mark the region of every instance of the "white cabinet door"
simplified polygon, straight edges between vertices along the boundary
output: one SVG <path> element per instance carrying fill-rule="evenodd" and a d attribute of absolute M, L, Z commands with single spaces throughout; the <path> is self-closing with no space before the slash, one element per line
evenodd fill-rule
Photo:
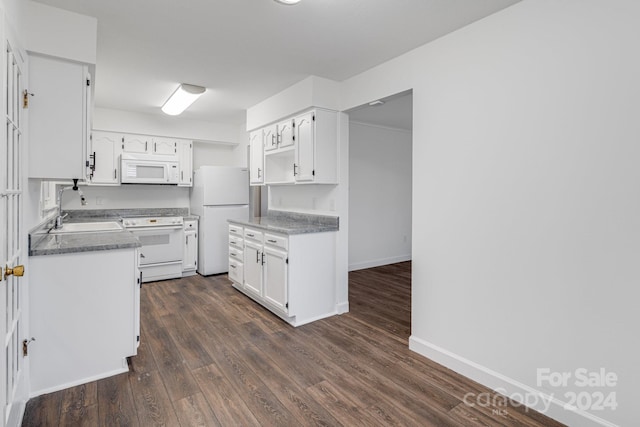
<path fill-rule="evenodd" d="M 265 260 L 264 269 L 264 298 L 270 303 L 285 313 L 287 313 L 288 309 L 287 266 L 287 252 L 265 246 L 264 251 Z"/>
<path fill-rule="evenodd" d="M 281 122 L 277 125 L 277 143 L 280 148 L 286 147 L 294 145 L 294 119 L 289 119 Z"/>
<path fill-rule="evenodd" d="M 193 184 L 193 145 L 191 141 L 178 141 L 178 151 L 179 173 L 179 179 L 178 186 L 182 186 L 191 187 Z"/>
<path fill-rule="evenodd" d="M 119 156 L 121 152 L 122 135 L 120 134 L 105 132 L 93 132 L 91 138 L 91 144 L 89 152 L 90 163 L 92 170 L 89 176 L 89 183 L 93 185 L 119 185 Z"/>
<path fill-rule="evenodd" d="M 263 129 L 264 133 L 264 150 L 267 151 L 274 150 L 278 147 L 277 142 L 277 125 L 272 125 Z"/>
<path fill-rule="evenodd" d="M 262 296 L 262 261 L 263 257 L 261 244 L 249 241 L 245 241 L 244 254 L 244 289 L 257 296 Z"/>
<path fill-rule="evenodd" d="M 249 140 L 250 138 L 250 184 L 255 185 L 260 185 L 264 183 L 264 149 L 263 130 L 259 129 L 250 133 Z"/>
<path fill-rule="evenodd" d="M 177 155 L 177 143 L 175 139 L 156 137 L 152 138 L 152 154 L 161 155 Z"/>
<path fill-rule="evenodd" d="M 123 146 L 122 145 L 123 152 L 128 153 L 147 153 L 151 151 L 150 144 L 150 137 L 143 135 L 124 135 Z"/>
<path fill-rule="evenodd" d="M 87 148 L 89 131 L 91 82 L 87 65 L 61 59 L 31 54 L 29 60 L 29 92 L 35 95 L 29 98 L 29 177 L 51 179 L 86 179 L 85 153 Z"/>
<path fill-rule="evenodd" d="M 190 230 L 184 232 L 185 238 L 185 242 L 183 260 L 183 271 L 195 270 L 197 266 L 197 247 L 198 243 L 197 238 L 197 234 L 195 230 Z"/>
<path fill-rule="evenodd" d="M 313 181 L 314 177 L 314 135 L 315 118 L 313 112 L 309 112 L 295 118 L 296 160 L 294 164 L 294 174 L 296 182 Z"/>

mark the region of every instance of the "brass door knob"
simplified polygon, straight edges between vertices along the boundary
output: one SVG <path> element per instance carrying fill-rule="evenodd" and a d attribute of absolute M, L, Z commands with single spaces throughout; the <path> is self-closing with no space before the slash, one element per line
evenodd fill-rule
<path fill-rule="evenodd" d="M 6 279 L 9 275 L 13 275 L 19 277 L 20 277 L 24 275 L 24 267 L 23 265 L 19 265 L 12 268 L 9 268 L 7 264 L 5 267 L 4 278 Z"/>

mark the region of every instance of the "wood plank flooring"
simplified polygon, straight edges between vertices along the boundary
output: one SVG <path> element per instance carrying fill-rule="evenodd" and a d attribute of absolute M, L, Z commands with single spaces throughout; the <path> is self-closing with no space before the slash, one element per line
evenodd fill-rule
<path fill-rule="evenodd" d="M 205 278 L 200 276 L 145 284 L 142 289 L 141 314 L 142 335 L 138 355 L 131 358 L 129 373 L 34 398 L 28 402 L 22 426 L 312 426 L 561 426 L 543 415 L 514 406 L 472 407 L 463 403 L 464 394 L 488 392 L 484 387 L 408 350 L 410 327 L 410 286 L 411 264 L 407 262 L 350 273 L 350 313 L 296 328 L 291 327 L 231 287 L 226 275 Z"/>

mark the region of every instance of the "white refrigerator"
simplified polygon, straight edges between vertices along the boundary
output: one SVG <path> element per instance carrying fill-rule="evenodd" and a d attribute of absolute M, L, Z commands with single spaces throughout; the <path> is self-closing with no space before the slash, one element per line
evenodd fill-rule
<path fill-rule="evenodd" d="M 219 166 L 203 166 L 195 171 L 190 201 L 191 205 L 191 213 L 199 216 L 198 253 L 197 272 L 203 275 L 210 275 L 228 272 L 228 219 L 247 221 L 249 217 L 249 177 L 247 168 Z"/>

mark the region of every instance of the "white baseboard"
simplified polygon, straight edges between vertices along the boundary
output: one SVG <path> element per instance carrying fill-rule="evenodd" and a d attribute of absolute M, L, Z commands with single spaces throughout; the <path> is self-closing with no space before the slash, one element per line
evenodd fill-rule
<path fill-rule="evenodd" d="M 36 397 L 41 395 L 50 393 L 62 390 L 95 381 L 106 378 L 123 373 L 129 372 L 129 369 L 125 367 L 108 372 L 102 373 L 98 375 L 90 377 L 44 389 L 34 391 L 32 390 L 29 395 L 30 398 Z M 126 358 L 124 363 L 126 366 Z"/>
<path fill-rule="evenodd" d="M 411 335 L 408 348 L 452 370 L 508 397 L 530 397 L 534 398 L 525 401 L 533 404 L 525 405 L 554 419 L 570 426 L 599 427 L 618 427 L 617 425 L 587 412 L 577 409 L 565 409 L 566 403 L 553 396 L 522 383 L 492 370 L 431 343 Z"/>
<path fill-rule="evenodd" d="M 349 264 L 348 270 L 352 271 L 370 268 L 391 264 L 408 261 L 412 260 L 411 253 L 403 255 L 373 260 Z"/>
<path fill-rule="evenodd" d="M 346 302 L 338 303 L 336 307 L 337 314 L 341 314 L 348 313 L 349 311 L 349 303 L 348 301 Z"/>

